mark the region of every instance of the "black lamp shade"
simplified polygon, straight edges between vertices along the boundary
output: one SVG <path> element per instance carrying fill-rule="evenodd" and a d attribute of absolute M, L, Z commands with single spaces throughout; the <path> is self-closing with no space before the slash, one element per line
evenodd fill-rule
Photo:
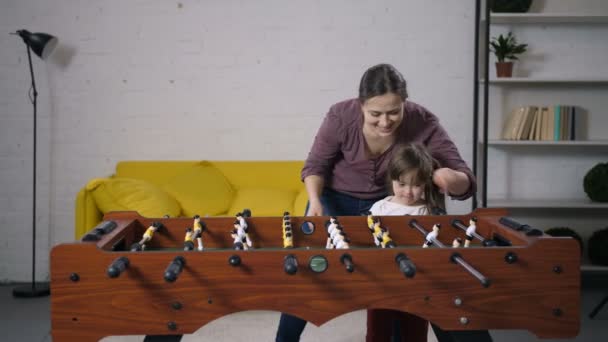
<path fill-rule="evenodd" d="M 17 33 L 32 50 L 34 53 L 44 60 L 50 55 L 56 46 L 58 42 L 57 38 L 51 35 L 44 33 L 32 33 L 26 30 L 18 30 Z"/>

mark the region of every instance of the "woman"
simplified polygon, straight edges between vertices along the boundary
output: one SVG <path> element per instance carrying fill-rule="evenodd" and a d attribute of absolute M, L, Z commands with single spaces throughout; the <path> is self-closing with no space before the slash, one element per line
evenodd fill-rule
<path fill-rule="evenodd" d="M 425 145 L 440 164 L 433 174 L 433 182 L 445 193 L 460 201 L 469 198 L 476 189 L 475 178 L 435 115 L 416 103 L 407 100 L 406 82 L 400 73 L 391 65 L 379 64 L 368 69 L 361 79 L 358 98 L 346 100 L 332 106 L 319 129 L 301 174 L 309 197 L 308 216 L 357 216 L 366 213 L 375 202 L 387 196 L 386 181 L 387 165 L 393 153 L 393 147 L 399 143 L 419 143 Z M 305 320 L 282 313 L 276 338 L 276 342 L 287 342 L 298 341 L 305 326 Z M 373 334 L 368 333 L 368 340 L 373 338 Z"/>

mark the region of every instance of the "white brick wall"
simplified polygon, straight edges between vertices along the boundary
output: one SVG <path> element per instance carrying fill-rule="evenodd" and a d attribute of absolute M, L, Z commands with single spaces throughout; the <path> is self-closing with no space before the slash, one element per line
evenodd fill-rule
<path fill-rule="evenodd" d="M 408 79 L 412 99 L 430 108 L 440 117 L 467 161 L 471 161 L 471 132 L 474 1 L 288 1 L 139 1 L 1 0 L 0 5 L 0 215 L 0 281 L 30 280 L 31 183 L 32 155 L 31 107 L 26 98 L 29 80 L 25 46 L 18 37 L 6 34 L 21 28 L 51 33 L 60 38 L 60 47 L 47 63 L 33 57 L 39 94 L 38 129 L 38 278 L 48 276 L 48 251 L 52 245 L 72 240 L 75 193 L 91 178 L 111 173 L 117 161 L 127 159 L 304 159 L 321 120 L 332 103 L 356 95 L 359 78 L 366 67 L 381 62 L 393 63 Z M 469 202 L 452 205 L 454 212 L 468 212 Z"/>

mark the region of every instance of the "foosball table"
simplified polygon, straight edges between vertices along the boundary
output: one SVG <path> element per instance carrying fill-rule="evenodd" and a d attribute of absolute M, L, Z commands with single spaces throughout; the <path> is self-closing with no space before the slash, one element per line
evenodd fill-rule
<path fill-rule="evenodd" d="M 510 219 L 504 209 L 478 209 L 468 215 L 406 216 L 290 217 L 289 213 L 276 217 L 255 217 L 244 211 L 233 217 L 145 218 L 134 212 L 113 212 L 105 215 L 102 222 L 83 237 L 81 242 L 57 245 L 51 251 L 51 308 L 53 341 L 95 341 L 111 335 L 171 335 L 192 333 L 207 323 L 225 315 L 246 310 L 271 310 L 295 315 L 318 326 L 338 316 L 358 309 L 381 308 L 408 312 L 428 320 L 445 330 L 525 329 L 542 338 L 565 338 L 577 336 L 580 324 L 580 249 L 575 239 L 547 236 L 538 230 Z"/>

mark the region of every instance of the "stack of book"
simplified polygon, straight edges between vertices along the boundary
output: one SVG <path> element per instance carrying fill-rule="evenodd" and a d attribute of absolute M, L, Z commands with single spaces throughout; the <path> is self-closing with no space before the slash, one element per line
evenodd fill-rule
<path fill-rule="evenodd" d="M 563 105 L 554 105 L 552 106 L 526 106 L 517 108 L 512 111 L 506 119 L 502 132 L 501 138 L 505 140 L 550 140 L 554 141 L 565 140 L 576 140 L 575 131 L 576 133 L 577 110 L 575 106 Z"/>

